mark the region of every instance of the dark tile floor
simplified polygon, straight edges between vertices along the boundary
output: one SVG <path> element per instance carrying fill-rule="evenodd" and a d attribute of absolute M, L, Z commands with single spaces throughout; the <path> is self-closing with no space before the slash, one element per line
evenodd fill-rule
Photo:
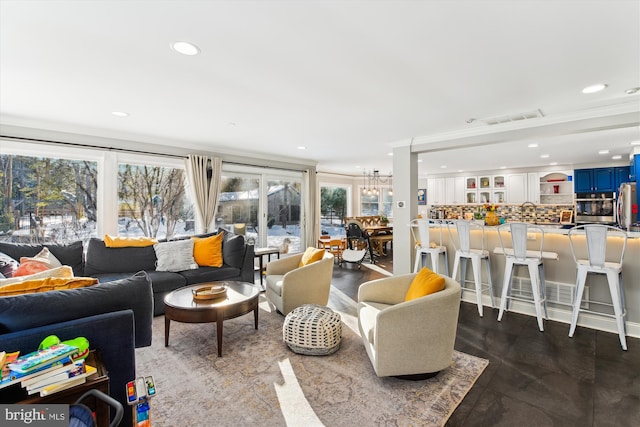
<path fill-rule="evenodd" d="M 640 339 L 627 337 L 628 351 L 621 350 L 617 335 L 578 327 L 573 339 L 568 337 L 569 325 L 559 322 L 545 321 L 545 332 L 538 331 L 535 317 L 509 312 L 505 314 L 501 322 L 497 322 L 497 309 L 485 308 L 484 318 L 479 318 L 476 305 L 462 302 L 455 349 L 487 359 L 490 364 L 445 425 L 450 426 L 640 426 Z M 363 266 L 359 269 L 353 265 L 334 268 L 332 285 L 354 300 L 357 298 L 357 288 L 364 281 L 385 277 L 381 273 Z M 379 259 L 375 265 L 392 272 L 391 256 Z"/>

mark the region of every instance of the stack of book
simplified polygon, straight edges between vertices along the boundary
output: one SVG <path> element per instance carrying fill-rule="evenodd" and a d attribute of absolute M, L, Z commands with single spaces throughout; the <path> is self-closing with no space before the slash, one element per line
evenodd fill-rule
<path fill-rule="evenodd" d="M 73 361 L 72 357 L 77 354 L 79 348 L 61 343 L 56 345 L 18 357 L 17 352 L 7 355 L 0 352 L 0 359 L 4 359 L 1 363 L 3 370 L 0 382 L 0 389 L 18 383 L 30 394 L 39 393 L 40 396 L 46 396 L 75 386 L 86 382 L 87 377 L 97 372 L 96 368 L 85 364 L 84 360 Z"/>

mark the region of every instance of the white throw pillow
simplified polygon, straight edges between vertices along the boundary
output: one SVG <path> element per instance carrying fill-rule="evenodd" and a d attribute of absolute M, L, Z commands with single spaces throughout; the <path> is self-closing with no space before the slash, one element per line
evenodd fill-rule
<path fill-rule="evenodd" d="M 156 268 L 157 271 L 167 271 L 176 272 L 193 269 L 197 269 L 198 265 L 193 256 L 194 241 L 191 239 L 185 239 L 183 240 L 158 243 L 153 246 L 157 257 Z"/>

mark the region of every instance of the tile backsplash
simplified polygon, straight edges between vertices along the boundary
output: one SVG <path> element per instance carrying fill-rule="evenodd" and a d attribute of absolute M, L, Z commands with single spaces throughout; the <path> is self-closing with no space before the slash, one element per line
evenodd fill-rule
<path fill-rule="evenodd" d="M 547 205 L 519 204 L 515 205 L 505 204 L 498 206 L 497 214 L 500 218 L 504 218 L 506 222 L 522 221 L 527 222 L 550 223 L 559 223 L 561 211 L 565 210 L 569 210 L 573 211 L 574 206 L 569 204 L 565 205 Z M 466 214 L 472 214 L 482 208 L 482 204 L 467 204 L 463 205 L 443 205 L 429 209 L 429 218 L 438 218 L 438 211 L 444 211 L 444 219 L 464 219 Z"/>

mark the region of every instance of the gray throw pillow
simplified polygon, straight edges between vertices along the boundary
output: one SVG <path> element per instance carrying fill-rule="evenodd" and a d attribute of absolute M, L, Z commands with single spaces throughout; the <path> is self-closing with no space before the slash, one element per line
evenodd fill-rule
<path fill-rule="evenodd" d="M 193 239 L 182 240 L 158 243 L 153 246 L 157 257 L 156 267 L 156 271 L 167 271 L 176 272 L 199 268 L 193 256 L 193 251 L 194 243 Z"/>

